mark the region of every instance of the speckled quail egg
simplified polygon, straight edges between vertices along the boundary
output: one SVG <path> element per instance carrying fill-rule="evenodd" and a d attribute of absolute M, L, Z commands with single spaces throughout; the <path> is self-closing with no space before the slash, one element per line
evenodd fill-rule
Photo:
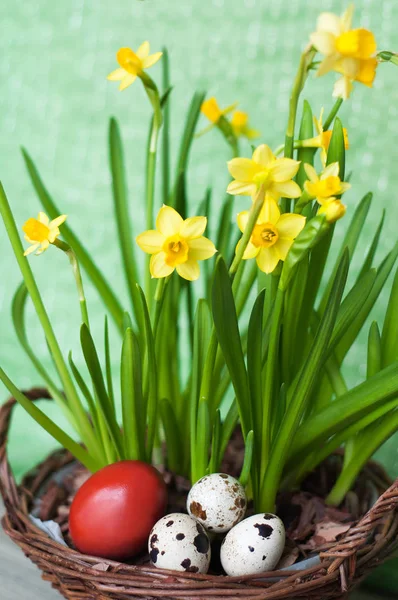
<path fill-rule="evenodd" d="M 154 526 L 150 534 L 148 542 L 148 549 L 152 564 L 158 568 L 197 573 L 207 573 L 211 556 L 210 542 L 203 526 L 190 516 L 182 513 L 172 513 L 159 520 Z"/>
<path fill-rule="evenodd" d="M 196 519 L 209 531 L 216 533 L 224 533 L 228 531 L 236 524 L 243 519 L 246 511 L 247 502 L 245 492 L 243 487 L 238 480 L 229 475 L 221 473 L 214 473 L 203 477 L 195 483 L 188 494 L 187 503 L 187 509 L 189 514 Z"/>
<path fill-rule="evenodd" d="M 238 524 L 227 534 L 223 541 L 220 553 L 221 563 L 228 576 L 240 576 L 265 572 L 274 569 L 280 559 L 284 549 L 285 541 L 285 531 L 283 523 L 276 515 L 265 513 L 249 517 Z"/>

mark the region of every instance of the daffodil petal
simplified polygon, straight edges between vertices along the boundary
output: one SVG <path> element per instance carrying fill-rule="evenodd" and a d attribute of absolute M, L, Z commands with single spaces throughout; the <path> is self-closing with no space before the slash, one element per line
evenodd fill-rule
<path fill-rule="evenodd" d="M 137 76 L 129 73 L 127 73 L 122 80 L 119 87 L 119 90 L 122 91 L 128 87 L 136 80 Z"/>
<path fill-rule="evenodd" d="M 184 221 L 177 211 L 173 208 L 165 205 L 160 209 L 156 221 L 156 229 L 167 238 L 179 233 Z"/>
<path fill-rule="evenodd" d="M 196 259 L 190 259 L 184 263 L 177 265 L 176 269 L 178 274 L 183 278 L 189 281 L 193 281 L 198 279 L 200 274 L 200 268 Z"/>
<path fill-rule="evenodd" d="M 127 75 L 127 71 L 125 69 L 121 68 L 117 68 L 117 69 L 111 72 L 107 77 L 108 80 L 113 81 L 117 81 L 121 80 Z"/>
<path fill-rule="evenodd" d="M 142 65 L 144 69 L 150 68 L 152 66 L 157 62 L 159 61 L 163 54 L 162 52 L 157 52 L 147 57 L 142 60 Z"/>
<path fill-rule="evenodd" d="M 255 246 L 252 242 L 249 241 L 243 255 L 243 259 L 247 260 L 248 259 L 255 258 L 258 254 L 260 250 L 260 248 Z M 237 249 L 240 244 L 242 242 L 238 242 Z"/>
<path fill-rule="evenodd" d="M 241 211 L 237 216 L 237 220 L 238 226 L 241 232 L 243 233 L 248 221 L 249 216 L 249 212 L 247 211 Z"/>
<path fill-rule="evenodd" d="M 150 273 L 153 278 L 163 278 L 168 276 L 174 271 L 174 267 L 167 265 L 165 261 L 166 255 L 164 252 L 159 252 L 152 255 L 150 261 Z"/>
<path fill-rule="evenodd" d="M 41 254 L 48 249 L 48 248 L 50 244 L 51 243 L 47 240 L 43 240 L 45 241 L 41 242 L 40 246 L 37 252 L 36 251 L 36 255 L 40 255 Z"/>
<path fill-rule="evenodd" d="M 136 242 L 141 249 L 148 254 L 152 254 L 160 251 L 165 241 L 165 237 L 159 232 L 155 230 L 149 230 L 142 233 L 136 237 Z"/>
<path fill-rule="evenodd" d="M 190 239 L 199 238 L 204 232 L 206 228 L 207 224 L 207 218 L 202 216 L 198 216 L 194 217 L 191 217 L 185 220 L 184 221 L 180 229 L 180 234 L 183 238 Z"/>
<path fill-rule="evenodd" d="M 58 227 L 63 224 L 66 220 L 67 219 L 67 215 L 60 215 L 60 216 L 52 220 L 49 224 L 50 227 Z"/>
<path fill-rule="evenodd" d="M 286 213 L 281 215 L 278 221 L 277 226 L 278 233 L 281 238 L 295 238 L 301 231 L 305 225 L 306 219 L 304 216 L 292 213 Z"/>
<path fill-rule="evenodd" d="M 268 167 L 270 163 L 274 161 L 275 157 L 271 150 L 269 146 L 265 144 L 261 144 L 261 145 L 257 147 L 254 151 L 252 156 L 252 160 L 257 163 L 263 167 Z"/>
<path fill-rule="evenodd" d="M 280 217 L 280 211 L 277 204 L 275 200 L 269 197 L 266 197 L 262 208 L 259 216 L 258 223 L 270 223 L 274 225 L 277 223 Z"/>
<path fill-rule="evenodd" d="M 328 73 L 334 69 L 337 63 L 338 55 L 334 54 L 331 55 L 326 57 L 325 58 L 320 64 L 316 74 L 317 76 L 318 77 L 322 76 Z"/>
<path fill-rule="evenodd" d="M 256 184 L 251 183 L 236 181 L 232 181 L 228 186 L 226 192 L 232 195 L 243 195 L 248 196 L 252 195 L 256 192 L 257 188 Z"/>
<path fill-rule="evenodd" d="M 352 81 L 348 77 L 344 76 L 335 83 L 333 91 L 333 97 L 337 97 L 347 101 L 353 88 Z"/>
<path fill-rule="evenodd" d="M 292 238 L 284 237 L 280 237 L 275 245 L 275 248 L 277 251 L 281 260 L 285 260 L 286 257 L 294 240 Z"/>
<path fill-rule="evenodd" d="M 320 14 L 317 20 L 317 31 L 323 31 L 328 32 L 336 36 L 340 35 L 342 32 L 342 21 L 339 16 L 333 13 L 329 12 L 325 12 Z"/>
<path fill-rule="evenodd" d="M 341 185 L 341 194 L 345 193 L 347 191 L 351 188 L 351 184 L 347 182 L 342 182 Z"/>
<path fill-rule="evenodd" d="M 260 170 L 258 165 L 253 160 L 246 158 L 234 158 L 227 163 L 229 172 L 233 178 L 241 182 L 252 182 L 254 177 Z"/>
<path fill-rule="evenodd" d="M 59 228 L 57 227 L 52 226 L 49 231 L 48 237 L 48 241 L 53 244 L 55 240 L 60 234 Z"/>
<path fill-rule="evenodd" d="M 319 180 L 319 178 L 314 167 L 308 163 L 304 163 L 304 169 L 307 176 L 310 181 L 310 182 L 315 183 Z"/>
<path fill-rule="evenodd" d="M 350 30 L 353 17 L 354 9 L 354 5 L 353 3 L 348 6 L 346 10 L 343 14 L 341 18 L 341 23 L 343 31 L 345 31 Z"/>
<path fill-rule="evenodd" d="M 136 51 L 136 55 L 142 60 L 148 57 L 150 49 L 150 45 L 148 41 L 144 41 L 139 47 Z"/>
<path fill-rule="evenodd" d="M 310 40 L 313 46 L 322 54 L 326 56 L 330 56 L 335 53 L 335 37 L 332 33 L 325 31 L 318 31 L 310 34 Z"/>
<path fill-rule="evenodd" d="M 322 180 L 332 176 L 336 178 L 339 174 L 339 165 L 338 161 L 333 163 L 329 164 L 324 170 L 320 178 Z"/>
<path fill-rule="evenodd" d="M 278 183 L 287 181 L 293 178 L 297 173 L 300 165 L 300 161 L 295 160 L 287 158 L 281 158 L 277 160 L 269 167 L 272 174 L 273 180 Z"/>
<path fill-rule="evenodd" d="M 301 190 L 299 186 L 296 182 L 292 181 L 285 181 L 287 182 L 274 183 L 271 188 L 270 191 L 277 195 L 289 198 L 296 198 L 301 196 Z"/>
<path fill-rule="evenodd" d="M 41 223 L 47 226 L 49 225 L 49 217 L 43 212 L 39 212 L 37 221 L 38 220 Z"/>
<path fill-rule="evenodd" d="M 34 252 L 38 248 L 40 244 L 36 243 L 25 250 L 24 255 L 25 256 L 27 256 Z"/>
<path fill-rule="evenodd" d="M 206 260 L 212 257 L 217 251 L 212 241 L 203 236 L 198 238 L 189 240 L 189 259 L 200 260 Z"/>
<path fill-rule="evenodd" d="M 280 259 L 279 254 L 275 246 L 272 246 L 268 248 L 261 248 L 256 258 L 257 264 L 260 270 L 268 274 L 272 272 L 276 267 Z"/>

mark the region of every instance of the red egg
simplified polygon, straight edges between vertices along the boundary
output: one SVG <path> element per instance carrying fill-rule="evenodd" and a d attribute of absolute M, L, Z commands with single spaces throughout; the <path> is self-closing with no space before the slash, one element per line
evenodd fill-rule
<path fill-rule="evenodd" d="M 161 476 L 155 468 L 141 461 L 126 460 L 105 467 L 91 476 L 78 491 L 72 503 L 69 518 L 70 534 L 77 549 L 82 553 L 117 560 L 131 558 L 145 548 L 149 534 L 154 524 L 164 515 L 167 502 L 167 492 L 165 484 Z"/>

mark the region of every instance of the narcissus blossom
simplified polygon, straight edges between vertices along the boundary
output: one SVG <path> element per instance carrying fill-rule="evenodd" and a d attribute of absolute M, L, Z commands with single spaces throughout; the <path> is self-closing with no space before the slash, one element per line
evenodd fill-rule
<path fill-rule="evenodd" d="M 142 72 L 155 64 L 162 57 L 162 52 L 158 52 L 150 55 L 150 45 L 148 41 L 145 41 L 135 52 L 129 48 L 121 48 L 117 53 L 116 57 L 120 67 L 113 71 L 107 77 L 108 80 L 121 82 L 119 88 L 122 91 L 132 84 L 135 80 Z"/>
<path fill-rule="evenodd" d="M 250 140 L 259 137 L 260 133 L 259 131 L 250 127 L 249 122 L 249 117 L 247 113 L 243 111 L 236 110 L 233 114 L 231 120 L 231 125 L 233 130 L 236 137 L 245 137 Z"/>
<path fill-rule="evenodd" d="M 278 201 L 279 197 L 298 198 L 301 194 L 301 190 L 297 183 L 292 180 L 299 168 L 300 162 L 287 158 L 276 158 L 269 147 L 264 144 L 256 148 L 251 159 L 245 158 L 235 158 L 228 162 L 228 169 L 234 180 L 228 185 L 227 192 L 233 195 L 254 195 L 261 185 L 267 195 Z"/>
<path fill-rule="evenodd" d="M 211 97 L 203 102 L 201 107 L 201 111 L 213 125 L 216 125 L 220 119 L 222 117 L 231 112 L 236 108 L 237 104 L 236 101 L 234 104 L 230 105 L 223 109 L 220 108 L 217 101 L 215 97 Z"/>
<path fill-rule="evenodd" d="M 37 250 L 36 254 L 38 255 L 45 251 L 56 239 L 60 234 L 59 226 L 64 223 L 67 217 L 66 215 L 62 215 L 51 221 L 45 213 L 40 212 L 37 219 L 31 218 L 26 221 L 22 228 L 25 234 L 25 240 L 32 245 L 24 252 L 25 257 Z"/>
<path fill-rule="evenodd" d="M 344 216 L 346 212 L 346 206 L 339 200 L 335 198 L 331 198 L 319 207 L 319 211 L 318 209 L 318 214 L 326 214 L 326 219 L 329 223 L 333 223 Z"/>
<path fill-rule="evenodd" d="M 348 190 L 352 186 L 346 182 L 342 182 L 339 176 L 339 163 L 335 162 L 327 166 L 319 177 L 313 166 L 304 163 L 304 168 L 307 175 L 308 179 L 304 184 L 304 189 L 311 198 L 316 198 L 317 202 L 322 205 L 338 196 L 340 196 Z"/>
<path fill-rule="evenodd" d="M 321 76 L 332 70 L 342 74 L 342 78 L 337 81 L 335 85 L 333 95 L 345 99 L 349 97 L 353 87 L 353 81 L 357 81 L 371 87 L 375 77 L 377 62 L 375 55 L 376 51 L 376 43 L 373 33 L 363 28 L 351 29 L 353 6 L 350 6 L 341 17 L 331 13 L 323 13 L 318 17 L 317 30 L 310 37 L 311 42 L 316 49 L 325 56 L 319 67 L 317 75 Z"/>
<path fill-rule="evenodd" d="M 329 148 L 330 142 L 332 135 L 332 130 L 324 131 L 323 126 L 323 117 L 324 109 L 322 108 L 319 118 L 314 116 L 314 122 L 316 130 L 318 135 L 312 138 L 301 141 L 302 147 L 315 147 L 320 148 L 320 155 L 321 161 L 324 167 L 325 167 L 327 159 L 327 152 Z M 343 127 L 344 145 L 346 150 L 349 149 L 349 143 L 347 129 Z"/>
<path fill-rule="evenodd" d="M 150 262 L 150 272 L 153 278 L 163 278 L 168 276 L 176 269 L 178 274 L 185 279 L 192 281 L 198 279 L 200 272 L 198 261 L 211 258 L 215 254 L 216 249 L 213 243 L 202 235 L 207 225 L 207 217 L 200 216 L 183 219 L 175 209 L 164 205 L 159 211 L 156 221 L 156 230 L 148 230 L 137 236 L 136 241 L 140 248 L 145 252 L 152 255 Z"/>
<path fill-rule="evenodd" d="M 271 199 L 266 199 L 263 207 L 253 231 L 250 241 L 243 255 L 243 259 L 255 258 L 258 266 L 260 270 L 268 274 L 274 270 L 280 260 L 284 261 L 294 240 L 303 228 L 305 224 L 305 217 L 301 215 L 290 213 L 281 214 L 279 209 L 275 201 Z M 237 220 L 239 228 L 243 232 L 247 224 L 249 216 L 249 211 L 244 211 L 238 214 Z"/>

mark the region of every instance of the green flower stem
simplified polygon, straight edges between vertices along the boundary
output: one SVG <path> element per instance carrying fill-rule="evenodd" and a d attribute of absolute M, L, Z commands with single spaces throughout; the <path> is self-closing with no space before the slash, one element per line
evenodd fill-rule
<path fill-rule="evenodd" d="M 153 332 L 154 338 L 156 342 L 156 340 L 159 324 L 160 317 L 164 301 L 165 295 L 165 291 L 168 283 L 171 277 L 171 274 L 167 277 L 158 279 L 157 285 L 154 297 L 155 305 L 154 319 Z"/>
<path fill-rule="evenodd" d="M 157 151 L 159 135 L 163 120 L 159 93 L 154 81 L 144 72 L 139 75 L 143 83 L 146 92 L 153 109 L 153 117 L 147 153 L 146 176 L 146 226 L 148 230 L 153 229 L 154 219 L 154 205 L 155 185 L 156 163 Z M 150 256 L 147 256 L 145 288 L 146 295 L 149 310 L 151 310 L 151 277 L 149 267 Z"/>
<path fill-rule="evenodd" d="M 248 221 L 240 241 L 233 261 L 230 267 L 229 272 L 232 281 L 233 280 L 240 264 L 248 244 L 260 213 L 264 202 L 264 188 L 262 184 L 255 197 L 251 208 L 249 212 L 249 216 Z"/>
<path fill-rule="evenodd" d="M 288 158 L 293 158 L 295 124 L 299 97 L 304 86 L 308 73 L 308 69 L 316 52 L 312 48 L 304 52 L 301 56 L 300 62 L 297 74 L 293 85 L 292 92 L 290 97 L 288 122 L 286 131 L 284 152 L 284 156 Z"/>
<path fill-rule="evenodd" d="M 82 322 L 86 324 L 89 329 L 89 320 L 82 278 L 79 264 L 75 253 L 71 247 L 67 244 L 61 240 L 57 239 L 54 241 L 54 245 L 65 253 L 68 257 L 71 264 L 74 276 L 79 297 L 80 306 L 81 310 Z"/>
<path fill-rule="evenodd" d="M 24 255 L 24 251 L 14 219 L 3 187 L 0 182 L 0 211 L 17 261 L 27 289 L 31 298 L 45 334 L 54 361 L 61 379 L 68 402 L 78 425 L 81 438 L 99 466 L 104 462 L 103 450 L 96 439 L 86 413 L 78 395 L 64 359 L 54 332 L 28 261 Z"/>
<path fill-rule="evenodd" d="M 343 98 L 338 98 L 335 103 L 330 112 L 323 125 L 323 127 L 324 131 L 328 130 L 332 122 L 336 116 L 343 102 Z"/>
<path fill-rule="evenodd" d="M 276 392 L 275 387 L 278 364 L 279 348 L 280 330 L 283 313 L 284 299 L 284 292 L 278 287 L 273 308 L 268 350 L 268 354 L 266 366 L 263 402 L 262 431 L 261 445 L 262 449 L 261 464 L 261 472 L 260 481 L 262 481 L 266 471 L 271 445 L 271 428 L 273 408 L 273 400 Z"/>

